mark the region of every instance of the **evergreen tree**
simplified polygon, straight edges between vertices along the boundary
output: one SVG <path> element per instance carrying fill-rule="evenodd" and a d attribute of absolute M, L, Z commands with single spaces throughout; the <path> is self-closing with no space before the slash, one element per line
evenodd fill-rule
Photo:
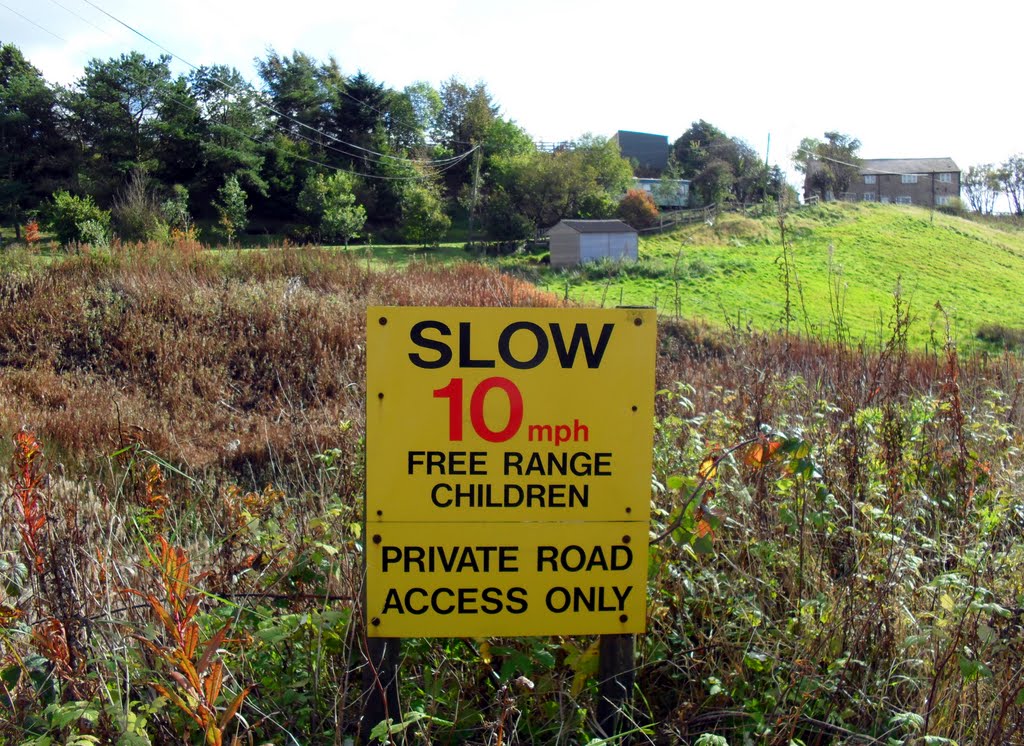
<path fill-rule="evenodd" d="M 14 227 L 18 237 L 26 212 L 36 210 L 51 192 L 70 181 L 72 164 L 71 146 L 60 126 L 57 108 L 57 94 L 46 83 L 39 70 L 29 63 L 15 45 L 5 44 L 0 47 L 0 221 Z"/>

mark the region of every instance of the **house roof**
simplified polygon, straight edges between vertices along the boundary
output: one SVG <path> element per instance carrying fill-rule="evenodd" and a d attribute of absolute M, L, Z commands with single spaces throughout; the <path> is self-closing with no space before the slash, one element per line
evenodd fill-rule
<path fill-rule="evenodd" d="M 606 220 L 562 220 L 556 225 L 564 225 L 580 233 L 629 233 L 636 232 L 633 228 L 620 220 L 614 219 Z"/>
<path fill-rule="evenodd" d="M 862 159 L 859 168 L 861 174 L 921 174 L 947 172 L 959 172 L 959 168 L 951 158 L 906 158 L 904 159 Z"/>

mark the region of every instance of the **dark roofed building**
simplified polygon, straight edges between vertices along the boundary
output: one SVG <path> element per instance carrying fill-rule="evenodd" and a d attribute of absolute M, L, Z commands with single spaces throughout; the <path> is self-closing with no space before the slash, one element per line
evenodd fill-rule
<path fill-rule="evenodd" d="M 667 165 L 669 152 L 668 136 L 620 130 L 611 138 L 618 144 L 623 157 L 635 162 L 635 176 L 642 176 L 659 177 Z"/>
<path fill-rule="evenodd" d="M 919 205 L 927 207 L 938 207 L 950 204 L 960 196 L 961 176 L 959 168 L 950 157 L 935 158 L 862 159 L 848 192 L 837 196 L 845 200 Z M 809 180 L 805 180 L 805 198 L 809 193 Z M 808 172 L 808 178 L 813 172 L 813 167 Z"/>

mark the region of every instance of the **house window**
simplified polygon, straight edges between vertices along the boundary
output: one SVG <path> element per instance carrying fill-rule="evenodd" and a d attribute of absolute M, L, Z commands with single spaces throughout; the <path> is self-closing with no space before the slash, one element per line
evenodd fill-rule
<path fill-rule="evenodd" d="M 912 200 L 910 196 L 906 195 L 896 196 L 896 203 L 899 204 L 908 205 L 912 204 Z"/>
<path fill-rule="evenodd" d="M 863 201 L 875 201 L 875 192 L 863 192 Z"/>
<path fill-rule="evenodd" d="M 880 199 L 880 203 L 887 204 L 891 202 L 890 196 L 886 195 L 882 195 Z"/>
<path fill-rule="evenodd" d="M 951 197 L 947 195 L 936 195 L 936 205 L 941 206 L 945 206 L 951 204 Z"/>
<path fill-rule="evenodd" d="M 901 177 L 901 183 L 906 184 L 918 184 L 918 174 L 903 174 Z"/>
<path fill-rule="evenodd" d="M 953 179 L 953 174 L 950 172 L 943 172 L 938 175 L 939 181 L 945 183 L 952 183 Z"/>
<path fill-rule="evenodd" d="M 873 174 L 864 175 L 864 184 L 875 184 L 877 181 L 877 176 Z"/>

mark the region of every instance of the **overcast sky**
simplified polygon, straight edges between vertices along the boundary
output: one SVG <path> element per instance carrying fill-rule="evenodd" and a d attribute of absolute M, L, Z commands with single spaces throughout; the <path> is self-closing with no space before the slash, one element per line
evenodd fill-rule
<path fill-rule="evenodd" d="M 646 3 L 599 0 L 336 0 L 327 3 L 310 0 L 0 0 L 0 42 L 14 42 L 50 82 L 73 83 L 91 57 L 105 59 L 135 49 L 155 58 L 161 50 L 102 12 L 106 11 L 193 65 L 232 64 L 255 83 L 253 60 L 272 48 L 285 55 L 297 49 L 320 60 L 335 55 L 345 75 L 362 71 L 396 90 L 420 79 L 435 85 L 454 75 L 469 83 L 483 80 L 505 117 L 514 120 L 537 140 L 566 140 L 588 132 L 609 136 L 619 129 L 665 134 L 673 141 L 695 120 L 703 119 L 742 139 L 797 180 L 789 158 L 802 137 L 839 129 L 862 140 L 861 157 L 952 157 L 962 169 L 1024 151 L 1021 92 L 1023 1 L 963 2 L 900 0 L 847 2 L 650 0 Z M 188 72 L 188 66 L 175 60 L 174 70 Z"/>

